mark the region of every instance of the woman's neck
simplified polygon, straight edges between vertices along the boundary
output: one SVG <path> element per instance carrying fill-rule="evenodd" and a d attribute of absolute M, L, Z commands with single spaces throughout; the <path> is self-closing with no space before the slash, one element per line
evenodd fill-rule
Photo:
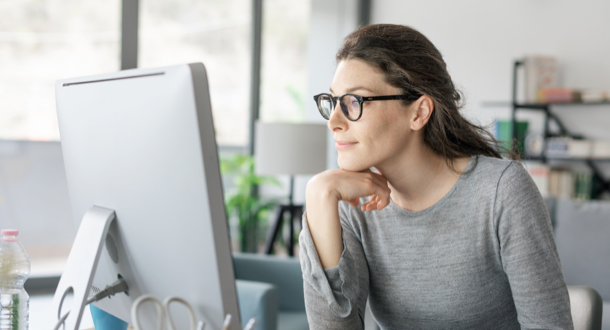
<path fill-rule="evenodd" d="M 435 153 L 429 148 L 423 145 L 408 152 L 402 157 L 397 157 L 393 163 L 385 166 L 380 166 L 378 169 L 388 180 L 391 191 L 391 198 L 393 202 L 403 209 L 411 211 L 421 211 L 433 205 L 448 193 L 458 180 L 461 174 L 465 169 L 469 161 L 468 157 L 457 159 L 454 162 L 454 169 L 450 168 L 445 159 Z"/>

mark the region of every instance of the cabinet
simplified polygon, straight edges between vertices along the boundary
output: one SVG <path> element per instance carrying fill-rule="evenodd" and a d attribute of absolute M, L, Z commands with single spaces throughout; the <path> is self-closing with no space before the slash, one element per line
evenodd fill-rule
<path fill-rule="evenodd" d="M 530 160 L 538 160 L 544 163 L 546 163 L 555 159 L 546 155 L 546 149 L 547 139 L 551 137 L 564 136 L 578 139 L 582 137 L 571 134 L 557 115 L 553 111 L 553 107 L 600 105 L 606 105 L 610 106 L 610 102 L 606 101 L 602 102 L 586 102 L 558 103 L 520 103 L 517 101 L 518 75 L 519 67 L 523 65 L 523 61 L 515 61 L 513 72 L 512 101 L 512 112 L 511 116 L 512 130 L 513 151 L 516 151 L 514 140 L 517 134 L 516 115 L 517 111 L 541 111 L 544 115 L 543 142 L 543 146 L 541 155 L 537 157 L 523 157 L 523 159 Z M 567 161 L 577 161 L 586 163 L 591 170 L 593 175 L 599 183 L 596 191 L 592 193 L 594 197 L 605 191 L 610 191 L 610 181 L 604 178 L 598 166 L 597 162 L 610 162 L 610 159 L 575 158 L 561 159 L 556 160 Z M 552 133 L 549 128 L 551 120 L 555 123 L 559 129 L 559 133 Z"/>

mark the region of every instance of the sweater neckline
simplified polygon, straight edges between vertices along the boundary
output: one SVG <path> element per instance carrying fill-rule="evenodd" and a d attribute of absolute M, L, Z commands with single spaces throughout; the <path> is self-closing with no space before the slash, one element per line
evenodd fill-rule
<path fill-rule="evenodd" d="M 478 156 L 472 155 L 467 165 L 456 182 L 448 192 L 438 201 L 434 204 L 427 208 L 419 211 L 410 211 L 402 208 L 396 204 L 390 198 L 390 203 L 388 206 L 394 211 L 406 216 L 411 217 L 418 217 L 433 212 L 437 209 L 441 208 L 447 201 L 459 188 L 467 178 L 469 176 L 472 174 L 473 167 L 475 163 Z"/>

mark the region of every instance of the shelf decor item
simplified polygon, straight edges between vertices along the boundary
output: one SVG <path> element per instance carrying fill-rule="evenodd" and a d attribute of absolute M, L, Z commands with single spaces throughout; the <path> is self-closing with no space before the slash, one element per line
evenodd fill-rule
<path fill-rule="evenodd" d="M 528 103 L 533 103 L 538 101 L 538 91 L 542 89 L 547 89 L 556 88 L 559 86 L 558 81 L 558 61 L 554 56 L 544 55 L 533 55 L 525 57 L 523 61 L 525 69 L 525 79 L 526 99 Z"/>
<path fill-rule="evenodd" d="M 545 144 L 544 136 L 539 132 L 531 132 L 527 134 L 525 140 L 525 144 L 524 148 L 525 150 L 525 154 L 529 157 L 540 157 L 543 155 Z"/>
<path fill-rule="evenodd" d="M 590 102 L 602 102 L 609 99 L 608 98 L 607 92 L 600 90 L 586 89 L 581 91 L 581 101 L 589 103 Z"/>

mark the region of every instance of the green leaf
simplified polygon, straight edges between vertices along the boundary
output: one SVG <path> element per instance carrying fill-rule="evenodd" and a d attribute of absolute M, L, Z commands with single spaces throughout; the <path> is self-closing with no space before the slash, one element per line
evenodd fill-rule
<path fill-rule="evenodd" d="M 277 199 L 265 199 L 252 195 L 256 186 L 268 185 L 281 186 L 280 182 L 273 177 L 258 176 L 255 172 L 255 166 L 253 158 L 249 155 L 241 154 L 236 154 L 231 157 L 220 157 L 221 173 L 226 177 L 233 176 L 235 188 L 226 194 L 225 199 L 226 212 L 229 218 L 237 217 L 239 226 L 239 239 L 242 252 L 256 252 L 256 248 L 259 242 L 265 239 L 264 233 L 260 233 L 260 227 L 267 219 L 269 215 L 269 211 L 276 207 L 277 203 Z"/>

